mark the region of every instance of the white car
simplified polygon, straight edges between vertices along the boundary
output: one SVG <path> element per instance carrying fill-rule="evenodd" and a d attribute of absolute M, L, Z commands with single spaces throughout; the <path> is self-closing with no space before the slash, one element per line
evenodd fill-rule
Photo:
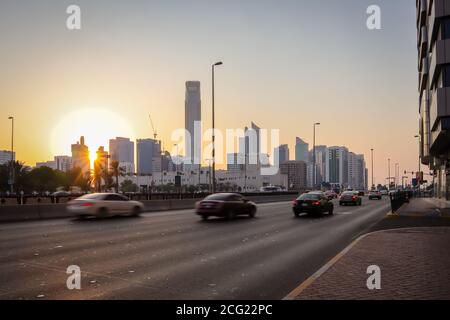
<path fill-rule="evenodd" d="M 128 198 L 122 195 L 113 193 L 95 193 L 91 194 L 87 194 L 67 203 L 67 210 L 80 218 L 88 216 L 105 217 L 119 215 L 128 215 L 137 216 L 144 210 L 144 206 L 141 202 L 128 200 Z"/>

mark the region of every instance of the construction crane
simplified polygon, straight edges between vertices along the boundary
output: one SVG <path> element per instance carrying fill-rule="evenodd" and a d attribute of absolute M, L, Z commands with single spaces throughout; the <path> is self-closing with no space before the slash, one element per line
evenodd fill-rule
<path fill-rule="evenodd" d="M 156 130 L 155 130 L 153 122 L 150 114 L 149 113 L 149 117 L 153 132 L 153 135 L 155 140 L 157 139 L 157 135 L 158 135 Z"/>

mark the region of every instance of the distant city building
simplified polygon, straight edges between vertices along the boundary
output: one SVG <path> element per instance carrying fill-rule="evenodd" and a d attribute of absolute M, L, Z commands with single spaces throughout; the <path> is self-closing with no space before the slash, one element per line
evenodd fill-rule
<path fill-rule="evenodd" d="M 133 173 L 135 170 L 134 162 L 135 164 L 134 151 L 134 142 L 128 138 L 120 137 L 116 137 L 116 139 L 109 139 L 109 146 L 110 160 L 119 162 L 120 167 L 126 168 L 126 173 Z"/>
<path fill-rule="evenodd" d="M 57 169 L 56 162 L 54 161 L 47 161 L 45 162 L 37 162 L 35 167 L 38 168 L 47 167 L 55 170 Z"/>
<path fill-rule="evenodd" d="M 185 84 L 186 88 L 185 95 L 185 129 L 187 133 L 189 133 L 190 137 L 186 137 L 185 142 L 185 164 L 194 164 L 199 165 L 201 162 L 201 143 L 202 139 L 201 134 L 201 104 L 200 81 L 187 81 Z"/>
<path fill-rule="evenodd" d="M 72 165 L 72 158 L 69 156 L 56 156 L 55 155 L 54 160 L 56 164 L 56 169 L 64 172 L 68 172 L 71 169 Z"/>
<path fill-rule="evenodd" d="M 436 197 L 443 198 L 450 200 L 450 56 L 449 52 L 450 38 L 450 11 L 449 0 L 416 0 L 417 12 L 417 39 L 419 82 L 418 88 L 419 92 L 419 108 L 420 118 L 419 127 L 421 163 L 428 166 L 433 172 L 434 192 Z"/>
<path fill-rule="evenodd" d="M 80 168 L 83 173 L 89 172 L 90 171 L 90 167 L 89 152 L 88 146 L 85 145 L 85 141 L 83 136 L 80 136 L 80 141 L 75 144 L 71 144 L 72 160 L 72 167 L 75 168 Z"/>
<path fill-rule="evenodd" d="M 11 160 L 11 151 L 4 150 L 0 150 L 0 165 L 9 163 Z M 13 156 L 13 160 L 15 160 L 16 155 L 14 151 Z"/>
<path fill-rule="evenodd" d="M 149 139 L 137 139 L 137 173 L 141 175 L 144 174 L 149 175 L 155 172 L 161 172 L 161 146 L 159 140 Z"/>
<path fill-rule="evenodd" d="M 240 172 L 245 170 L 245 164 L 244 155 L 240 153 L 230 153 L 228 154 L 227 155 L 227 171 L 232 172 Z"/>
<path fill-rule="evenodd" d="M 328 150 L 327 146 L 321 145 L 315 147 L 316 151 L 315 150 L 316 156 L 316 185 L 319 185 L 326 181 L 326 164 L 327 160 Z"/>
<path fill-rule="evenodd" d="M 279 154 L 278 155 L 278 158 L 279 164 L 283 163 L 290 160 L 289 149 L 288 145 L 286 144 L 282 145 L 278 146 L 280 147 L 275 148 L 275 153 Z"/>
<path fill-rule="evenodd" d="M 280 173 L 288 176 L 288 183 L 289 189 L 298 190 L 302 190 L 306 189 L 307 185 L 307 166 L 305 161 L 286 161 L 280 165 Z"/>
<path fill-rule="evenodd" d="M 366 171 L 366 167 L 364 157 L 364 155 L 358 155 L 352 152 L 348 152 L 348 187 L 357 190 L 361 190 L 366 189 L 366 176 L 365 178 Z"/>
<path fill-rule="evenodd" d="M 103 146 L 100 146 L 96 152 L 96 160 L 95 160 L 98 165 L 100 165 L 100 169 L 102 172 L 107 171 L 109 171 L 109 155 L 107 151 L 106 152 Z"/>
<path fill-rule="evenodd" d="M 345 188 L 348 186 L 348 149 L 345 147 L 338 147 L 329 147 L 328 152 L 326 166 L 326 182 L 330 183 L 339 184 Z"/>
<path fill-rule="evenodd" d="M 305 142 L 305 141 L 298 137 L 296 138 L 295 153 L 295 159 L 296 161 L 300 161 L 309 162 L 309 144 Z"/>

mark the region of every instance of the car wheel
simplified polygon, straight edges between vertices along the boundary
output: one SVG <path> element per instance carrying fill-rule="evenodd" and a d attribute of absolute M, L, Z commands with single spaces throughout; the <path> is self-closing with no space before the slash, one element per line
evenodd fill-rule
<path fill-rule="evenodd" d="M 235 214 L 234 210 L 228 210 L 227 214 L 226 216 L 227 220 L 231 220 L 235 218 L 236 214 Z"/>
<path fill-rule="evenodd" d="M 134 207 L 132 212 L 132 216 L 139 216 L 141 212 L 141 208 L 137 206 L 135 207 Z"/>
<path fill-rule="evenodd" d="M 108 216 L 108 212 L 107 208 L 102 207 L 102 209 L 101 207 L 98 211 L 98 216 L 104 218 L 102 217 L 106 217 Z"/>
<path fill-rule="evenodd" d="M 331 206 L 328 212 L 329 215 L 333 215 L 334 213 L 334 208 L 335 207 Z"/>
<path fill-rule="evenodd" d="M 249 217 L 252 218 L 254 218 L 256 214 L 257 209 L 254 207 L 252 207 L 249 213 Z"/>
<path fill-rule="evenodd" d="M 202 220 L 204 221 L 208 220 L 209 216 L 207 215 L 201 215 Z"/>

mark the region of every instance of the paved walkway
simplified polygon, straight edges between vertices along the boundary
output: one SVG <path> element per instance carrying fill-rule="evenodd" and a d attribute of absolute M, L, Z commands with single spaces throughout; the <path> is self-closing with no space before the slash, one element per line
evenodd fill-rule
<path fill-rule="evenodd" d="M 396 219 L 392 216 L 387 217 L 388 222 L 380 225 L 388 225 L 399 229 L 382 230 L 370 233 L 356 241 L 292 292 L 288 297 L 301 300 L 308 299 L 314 300 L 319 299 L 329 300 L 354 299 L 374 300 L 385 299 L 412 299 L 417 300 L 440 299 L 450 299 L 450 227 L 448 226 L 449 208 L 446 203 L 439 202 L 434 199 L 413 199 L 409 204 L 402 207 L 397 214 L 400 218 Z M 368 266 L 377 265 L 380 269 L 381 289 L 370 290 L 367 286 L 367 281 L 371 274 L 367 273 Z M 408 219 L 415 228 L 408 228 Z M 433 221 L 433 227 L 429 227 L 429 221 Z M 394 226 L 398 219 L 399 226 Z M 439 221 L 443 222 L 440 227 Z"/>

